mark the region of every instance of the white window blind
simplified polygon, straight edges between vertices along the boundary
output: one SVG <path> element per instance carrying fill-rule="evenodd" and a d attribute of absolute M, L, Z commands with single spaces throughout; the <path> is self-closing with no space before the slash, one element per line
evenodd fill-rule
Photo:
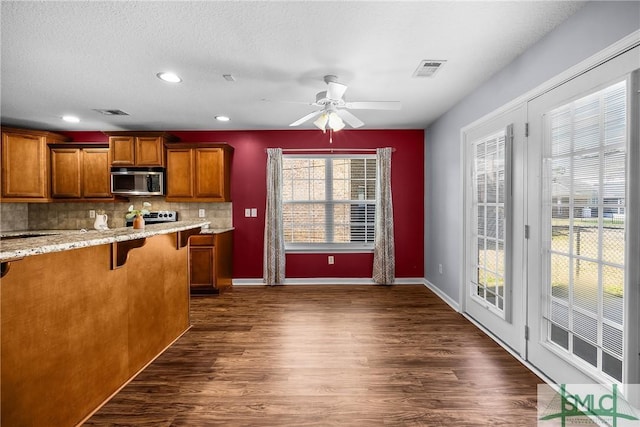
<path fill-rule="evenodd" d="M 375 155 L 310 156 L 306 155 L 284 155 L 283 160 L 283 214 L 285 250 L 372 250 L 374 237 L 376 165 Z"/>
<path fill-rule="evenodd" d="M 472 209 L 476 220 L 474 226 L 475 248 L 475 261 L 474 276 L 471 281 L 471 294 L 473 298 L 480 299 L 483 304 L 499 316 L 505 318 L 506 289 L 507 283 L 507 221 L 508 191 L 510 183 L 508 179 L 509 161 L 509 153 L 508 140 L 510 136 L 511 127 L 473 142 L 472 143 L 474 161 L 472 166 L 473 186 Z"/>
<path fill-rule="evenodd" d="M 569 355 L 588 363 L 595 369 L 619 381 L 623 379 L 624 315 L 626 179 L 626 83 L 624 81 L 550 111 L 545 117 L 546 139 L 544 203 L 549 226 L 545 240 L 549 304 L 547 312 L 549 340 L 566 351 Z"/>

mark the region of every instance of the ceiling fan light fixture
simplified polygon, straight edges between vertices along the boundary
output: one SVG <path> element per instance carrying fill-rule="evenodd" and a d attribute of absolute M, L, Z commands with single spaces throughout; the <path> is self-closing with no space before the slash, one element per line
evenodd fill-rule
<path fill-rule="evenodd" d="M 331 132 L 343 130 L 347 125 L 353 128 L 360 128 L 365 124 L 348 110 L 353 109 L 384 110 L 399 110 L 401 106 L 399 101 L 354 101 L 346 102 L 343 97 L 348 86 L 337 82 L 337 77 L 334 75 L 325 75 L 324 80 L 327 85 L 327 90 L 316 93 L 316 98 L 314 103 L 301 103 L 318 107 L 320 108 L 308 114 L 293 122 L 289 126 L 294 127 L 315 119 L 313 124 L 325 133 L 328 128 Z"/>
<path fill-rule="evenodd" d="M 345 124 L 341 117 L 335 112 L 331 112 L 330 114 L 329 112 L 328 123 L 330 128 L 334 131 L 338 131 L 342 130 L 345 126 Z"/>
<path fill-rule="evenodd" d="M 329 117 L 327 113 L 322 113 L 313 123 L 314 125 L 324 132 L 326 131 L 326 126 L 329 119 Z"/>

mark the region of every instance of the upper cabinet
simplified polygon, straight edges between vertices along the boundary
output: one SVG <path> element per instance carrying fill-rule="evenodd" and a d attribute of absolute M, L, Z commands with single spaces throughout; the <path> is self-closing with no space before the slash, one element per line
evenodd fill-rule
<path fill-rule="evenodd" d="M 110 151 L 107 146 L 106 148 L 86 148 L 82 149 L 82 195 L 86 198 L 105 198 L 112 197 L 110 190 Z"/>
<path fill-rule="evenodd" d="M 223 143 L 180 143 L 178 144 L 168 144 L 166 152 L 167 157 L 166 172 L 166 201 L 197 202 L 231 202 L 230 189 L 231 158 L 233 153 L 233 147 Z"/>
<path fill-rule="evenodd" d="M 177 141 L 177 137 L 165 132 L 135 132 L 124 131 L 120 132 L 105 132 L 109 137 L 109 142 L 111 150 L 111 166 L 165 166 L 164 151 L 164 143 Z"/>
<path fill-rule="evenodd" d="M 110 181 L 109 166 L 110 151 L 107 145 L 67 143 L 69 144 L 56 144 L 50 145 L 51 155 L 51 197 L 58 199 L 97 199 L 112 198 L 110 191 Z"/>
<path fill-rule="evenodd" d="M 50 164 L 47 144 L 51 143 L 68 141 L 70 139 L 62 135 L 49 132 L 10 128 L 2 128 L 2 144 L 1 149 L 2 179 L 1 192 L 3 201 L 18 202 L 45 202 L 50 200 L 49 180 L 50 176 Z"/>

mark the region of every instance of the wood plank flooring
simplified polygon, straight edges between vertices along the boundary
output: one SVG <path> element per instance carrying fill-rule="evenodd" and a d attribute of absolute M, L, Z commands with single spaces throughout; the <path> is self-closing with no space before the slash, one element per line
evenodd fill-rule
<path fill-rule="evenodd" d="M 191 320 L 194 327 L 87 421 L 86 426 L 486 426 L 536 426 L 536 385 L 542 381 L 422 285 L 390 286 L 327 286 L 237 287 L 218 296 L 191 297 Z"/>

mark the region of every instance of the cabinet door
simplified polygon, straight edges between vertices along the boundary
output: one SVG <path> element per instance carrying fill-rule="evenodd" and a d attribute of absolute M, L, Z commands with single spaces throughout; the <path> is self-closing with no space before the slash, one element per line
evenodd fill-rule
<path fill-rule="evenodd" d="M 107 198 L 111 197 L 110 188 L 109 151 L 107 148 L 87 148 L 82 150 L 82 191 L 83 197 L 90 198 Z"/>
<path fill-rule="evenodd" d="M 193 165 L 193 161 L 192 150 L 186 149 L 167 149 L 167 159 L 166 176 L 167 182 L 166 195 L 167 201 L 171 198 L 193 198 L 193 179 L 192 175 Z"/>
<path fill-rule="evenodd" d="M 214 270 L 215 266 L 214 260 L 215 246 L 193 246 L 189 248 L 190 280 L 190 286 L 192 290 L 198 290 L 198 288 L 204 288 L 204 290 L 214 291 L 216 287 L 215 280 L 215 274 Z"/>
<path fill-rule="evenodd" d="M 141 166 L 164 166 L 163 149 L 163 139 L 159 137 L 135 137 L 136 165 Z"/>
<path fill-rule="evenodd" d="M 189 238 L 189 282 L 192 293 L 197 293 L 201 292 L 210 293 L 217 293 L 216 255 L 215 236 L 210 234 L 205 235 L 194 235 Z"/>
<path fill-rule="evenodd" d="M 46 139 L 42 136 L 13 133 L 2 133 L 2 196 L 6 198 L 48 198 L 48 170 Z"/>
<path fill-rule="evenodd" d="M 198 148 L 194 149 L 195 157 L 195 198 L 208 199 L 214 201 L 225 201 L 225 175 L 224 152 L 221 148 Z"/>
<path fill-rule="evenodd" d="M 115 136 L 109 138 L 109 142 L 111 151 L 111 164 L 115 166 L 130 166 L 135 165 L 135 138 L 131 136 Z"/>
<path fill-rule="evenodd" d="M 81 191 L 81 149 L 77 148 L 51 148 L 51 155 L 52 197 L 61 198 L 79 198 L 82 196 Z"/>

